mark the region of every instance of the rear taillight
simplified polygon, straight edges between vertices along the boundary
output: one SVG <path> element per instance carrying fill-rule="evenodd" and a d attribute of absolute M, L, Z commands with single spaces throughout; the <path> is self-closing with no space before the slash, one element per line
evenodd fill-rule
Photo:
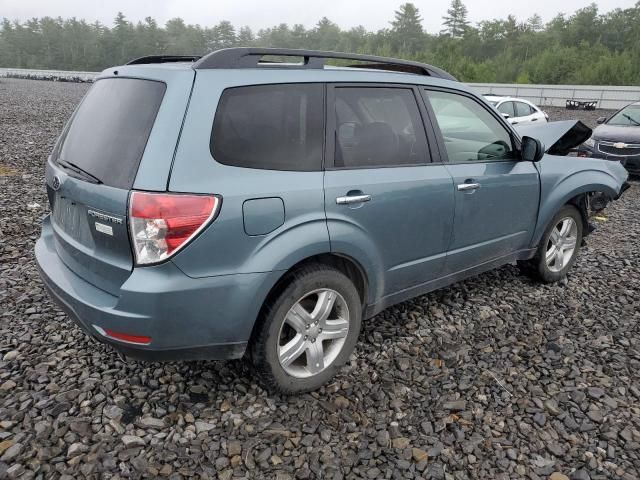
<path fill-rule="evenodd" d="M 182 248 L 191 240 L 218 214 L 220 199 L 214 196 L 161 193 L 151 193 L 134 191 L 131 196 L 129 218 L 130 231 L 137 265 L 147 265 L 162 261 L 170 257 Z"/>

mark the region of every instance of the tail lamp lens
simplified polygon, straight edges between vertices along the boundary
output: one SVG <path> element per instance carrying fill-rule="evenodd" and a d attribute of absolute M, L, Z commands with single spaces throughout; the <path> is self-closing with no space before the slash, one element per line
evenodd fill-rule
<path fill-rule="evenodd" d="M 218 211 L 220 203 L 219 198 L 215 196 L 155 193 L 141 192 L 136 191 L 131 194 L 129 219 L 130 229 L 137 265 L 142 265 L 160 262 L 170 257 L 182 248 L 191 240 L 214 218 Z"/>

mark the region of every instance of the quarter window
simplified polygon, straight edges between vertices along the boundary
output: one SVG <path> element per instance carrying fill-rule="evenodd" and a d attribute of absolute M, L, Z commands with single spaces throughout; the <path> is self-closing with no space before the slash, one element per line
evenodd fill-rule
<path fill-rule="evenodd" d="M 446 150 L 450 162 L 467 162 L 511 159 L 515 156 L 510 133 L 492 114 L 472 98 L 462 95 L 437 91 L 428 91 L 427 96 L 434 111 L 438 126 L 443 137 Z"/>
<path fill-rule="evenodd" d="M 430 161 L 424 127 L 413 91 L 409 89 L 379 87 L 337 87 L 335 91 L 334 115 L 336 128 L 335 137 L 335 166 L 351 168 L 364 167 L 395 166 L 423 164 Z"/>
<path fill-rule="evenodd" d="M 321 170 L 324 132 L 323 96 L 323 87 L 319 84 L 279 84 L 231 88 L 224 91 L 216 113 L 210 141 L 211 152 L 215 160 L 223 164 L 242 167 L 278 170 L 305 171 Z"/>

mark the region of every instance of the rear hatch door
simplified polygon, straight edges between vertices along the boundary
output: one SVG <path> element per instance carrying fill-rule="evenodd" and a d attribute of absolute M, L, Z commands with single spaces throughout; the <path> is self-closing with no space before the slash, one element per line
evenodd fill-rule
<path fill-rule="evenodd" d="M 127 224 L 128 201 L 142 162 L 154 163 L 154 159 L 147 158 L 154 136 L 166 141 L 168 135 L 173 137 L 172 147 L 157 158 L 156 171 L 146 179 L 151 188 L 165 190 L 169 168 L 192 82 L 185 82 L 180 116 L 173 115 L 173 122 L 160 121 L 168 86 L 167 82 L 143 78 L 106 77 L 96 81 L 77 109 L 62 135 L 49 160 L 47 168 L 47 189 L 52 212 L 52 223 L 57 252 L 64 263 L 76 274 L 99 288 L 115 295 L 133 269 L 133 259 Z M 163 115 L 168 116 L 173 109 Z"/>

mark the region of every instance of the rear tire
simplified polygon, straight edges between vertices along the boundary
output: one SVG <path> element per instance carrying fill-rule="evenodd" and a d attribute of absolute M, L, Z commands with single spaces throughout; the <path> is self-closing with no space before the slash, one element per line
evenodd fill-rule
<path fill-rule="evenodd" d="M 574 264 L 582 242 L 583 234 L 582 216 L 576 207 L 572 205 L 565 205 L 552 219 L 542 238 L 535 256 L 530 260 L 517 262 L 523 272 L 546 283 L 552 283 L 557 282 L 565 278 L 569 270 Z"/>
<path fill-rule="evenodd" d="M 320 264 L 313 264 L 301 268 L 289 274 L 283 290 L 266 304 L 259 319 L 250 348 L 251 361 L 262 382 L 270 391 L 292 394 L 315 390 L 331 379 L 348 359 L 354 349 L 360 331 L 362 312 L 362 300 L 352 281 L 339 270 Z"/>

